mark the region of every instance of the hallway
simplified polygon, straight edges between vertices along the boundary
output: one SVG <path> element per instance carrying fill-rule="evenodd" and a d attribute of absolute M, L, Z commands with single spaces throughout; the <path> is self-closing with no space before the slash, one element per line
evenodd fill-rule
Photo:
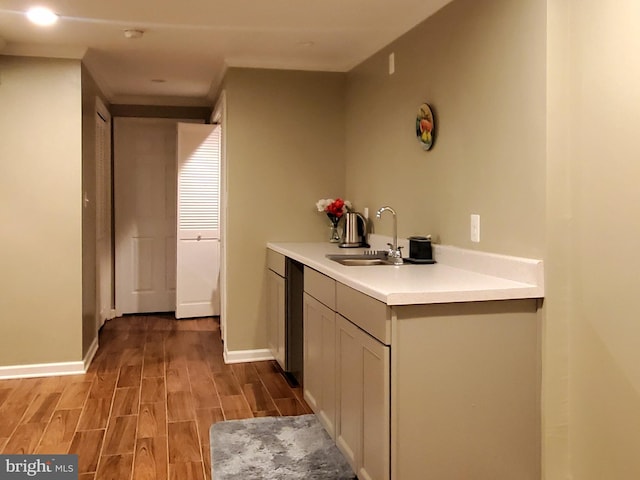
<path fill-rule="evenodd" d="M 60 453 L 75 453 L 79 455 L 79 480 L 101 479 L 210 479 L 209 426 L 218 421 L 272 415 L 295 415 L 312 412 L 302 399 L 301 388 L 291 389 L 272 361 L 224 365 L 218 320 L 212 318 L 176 321 L 172 314 L 127 316 L 107 322 L 100 332 L 100 347 L 86 375 L 0 380 L 0 450 L 3 454 Z"/>

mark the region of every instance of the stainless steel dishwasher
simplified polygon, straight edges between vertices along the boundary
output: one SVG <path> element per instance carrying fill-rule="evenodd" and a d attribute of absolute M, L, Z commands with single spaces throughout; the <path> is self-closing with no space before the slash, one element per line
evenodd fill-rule
<path fill-rule="evenodd" d="M 286 314 L 285 323 L 285 365 L 281 365 L 282 368 L 289 381 L 293 384 L 302 385 L 303 379 L 303 307 L 304 271 L 303 264 L 290 258 L 286 257 L 285 264 L 285 280 L 286 284 L 285 289 Z"/>

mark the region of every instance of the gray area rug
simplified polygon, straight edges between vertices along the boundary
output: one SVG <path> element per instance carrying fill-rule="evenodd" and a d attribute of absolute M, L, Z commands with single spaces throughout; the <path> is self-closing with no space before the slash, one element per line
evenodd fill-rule
<path fill-rule="evenodd" d="M 315 480 L 350 480 L 356 478 L 347 461 L 314 415 L 257 418 L 220 422 L 212 425 L 210 432 L 212 480 L 245 480 L 249 479 L 278 480 L 308 479 Z"/>

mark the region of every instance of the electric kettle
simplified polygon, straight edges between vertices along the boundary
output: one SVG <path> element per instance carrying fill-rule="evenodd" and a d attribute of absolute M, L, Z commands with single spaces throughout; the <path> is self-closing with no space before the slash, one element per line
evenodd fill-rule
<path fill-rule="evenodd" d="M 366 220 L 363 215 L 357 212 L 347 212 L 344 216 L 344 227 L 342 243 L 338 246 L 343 248 L 362 247 L 366 247 L 370 246 L 366 243 L 367 235 L 367 225 Z"/>

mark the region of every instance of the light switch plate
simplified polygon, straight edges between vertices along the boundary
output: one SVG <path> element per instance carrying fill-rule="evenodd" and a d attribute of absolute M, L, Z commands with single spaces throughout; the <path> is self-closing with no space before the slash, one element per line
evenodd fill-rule
<path fill-rule="evenodd" d="M 476 214 L 471 214 L 470 223 L 470 233 L 471 241 L 475 243 L 480 243 L 480 215 Z"/>

